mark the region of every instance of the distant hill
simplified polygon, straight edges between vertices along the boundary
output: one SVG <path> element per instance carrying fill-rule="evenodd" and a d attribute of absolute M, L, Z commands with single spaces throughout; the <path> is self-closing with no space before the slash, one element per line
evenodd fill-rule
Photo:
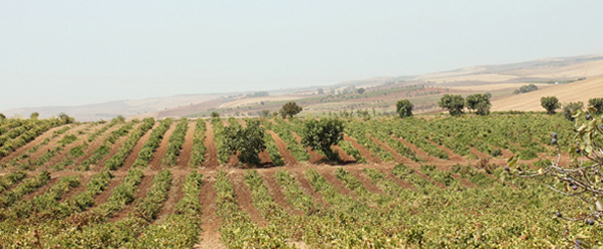
<path fill-rule="evenodd" d="M 587 105 L 589 99 L 594 98 L 603 98 L 603 77 L 597 77 L 581 81 L 549 87 L 541 90 L 504 97 L 492 101 L 492 111 L 506 111 L 510 110 L 529 111 L 544 111 L 544 109 L 540 103 L 540 98 L 544 96 L 556 96 L 562 104 L 563 103 L 581 101 Z"/>
<path fill-rule="evenodd" d="M 162 110 L 174 108 L 181 106 L 194 104 L 207 101 L 218 98 L 221 95 L 196 94 L 198 95 L 182 95 L 160 98 L 152 98 L 137 100 L 130 100 L 114 101 L 96 104 L 76 106 L 60 106 L 42 107 L 20 108 L 3 111 L 2 113 L 9 117 L 17 115 L 19 116 L 28 117 L 31 113 L 36 112 L 40 113 L 40 117 L 44 118 L 54 116 L 62 112 L 74 117 L 79 121 L 88 121 L 109 120 L 119 115 L 127 116 L 138 115 L 143 115 L 146 113 L 153 113 Z"/>
<path fill-rule="evenodd" d="M 180 95 L 168 97 L 161 97 L 138 100 L 126 100 L 79 106 L 22 108 L 2 111 L 6 116 L 28 116 L 33 112 L 39 112 L 42 117 L 49 117 L 64 112 L 80 121 L 108 120 L 119 115 L 128 116 L 132 118 L 153 117 L 157 118 L 172 117 L 207 117 L 213 111 L 218 111 L 221 115 L 243 117 L 257 115 L 261 110 L 277 111 L 286 101 L 297 101 L 304 105 L 304 113 L 322 113 L 357 110 L 369 110 L 377 112 L 393 112 L 396 101 L 403 98 L 410 99 L 415 105 L 415 113 L 430 113 L 443 111 L 436 105 L 441 95 L 449 93 L 464 95 L 489 92 L 493 95 L 493 110 L 540 110 L 539 101 L 541 95 L 556 95 L 564 102 L 580 100 L 588 100 L 589 96 L 603 97 L 602 91 L 594 86 L 603 84 L 598 76 L 603 76 L 603 54 L 558 58 L 547 58 L 531 61 L 507 64 L 466 67 L 448 71 L 409 76 L 375 77 L 368 79 L 352 80 L 329 85 L 282 89 L 268 91 L 269 96 L 252 97 L 240 92 L 228 93 Z M 536 84 L 542 90 L 520 95 L 511 95 L 514 90 L 526 84 Z M 588 80 L 569 84 L 554 85 L 555 82 L 566 83 L 585 78 Z M 360 95 L 354 91 L 358 88 L 363 88 L 367 91 Z M 584 86 L 587 91 L 577 90 Z"/>

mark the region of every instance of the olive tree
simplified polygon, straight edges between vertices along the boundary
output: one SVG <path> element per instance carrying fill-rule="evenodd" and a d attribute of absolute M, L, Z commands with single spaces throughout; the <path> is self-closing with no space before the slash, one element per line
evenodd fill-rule
<path fill-rule="evenodd" d="M 465 112 L 463 110 L 465 106 L 465 102 L 462 96 L 460 95 L 455 95 L 445 94 L 438 103 L 440 107 L 448 110 L 450 114 L 450 115 L 455 116 L 461 115 Z"/>
<path fill-rule="evenodd" d="M 343 139 L 343 132 L 345 128 L 344 122 L 340 119 L 324 118 L 323 119 L 317 120 L 312 119 L 304 122 L 304 128 L 302 134 L 302 145 L 311 147 L 314 150 L 323 152 L 330 161 L 340 161 L 338 154 L 333 151 L 331 147 L 332 145 L 336 144 Z"/>
<path fill-rule="evenodd" d="M 295 102 L 291 101 L 283 105 L 280 111 L 281 116 L 284 118 L 288 117 L 292 117 L 296 115 L 302 111 L 304 109 Z"/>
<path fill-rule="evenodd" d="M 39 115 L 39 113 L 37 112 L 33 112 L 32 114 L 31 112 L 30 118 L 36 120 L 34 119 L 38 119 Z"/>
<path fill-rule="evenodd" d="M 556 109 L 559 109 L 561 105 L 557 97 L 553 96 L 548 96 L 546 97 L 542 97 L 541 100 L 541 106 L 546 109 L 548 114 L 554 114 L 556 113 Z"/>
<path fill-rule="evenodd" d="M 468 109 L 475 111 L 479 115 L 485 115 L 489 114 L 491 105 L 490 100 L 490 98 L 488 94 L 473 94 L 466 97 L 466 105 Z"/>
<path fill-rule="evenodd" d="M 587 110 L 577 110 L 572 117 L 575 119 L 575 136 L 570 144 L 574 144 L 569 151 L 570 157 L 569 164 L 561 165 L 561 159 L 562 155 L 556 132 L 552 133 L 551 144 L 557 148 L 557 154 L 556 159 L 549 164 L 536 170 L 530 170 L 522 169 L 518 166 L 513 169 L 519 159 L 518 155 L 512 157 L 507 160 L 507 165 L 503 168 L 513 176 L 525 178 L 542 177 L 548 182 L 546 185 L 550 190 L 565 196 L 575 198 L 576 201 L 584 203 L 584 210 L 579 210 L 577 216 L 573 217 L 560 211 L 556 213 L 556 217 L 571 221 L 575 221 L 584 222 L 589 225 L 593 225 L 596 223 L 603 223 L 601 219 L 603 216 L 603 207 L 601 200 L 603 197 L 603 147 L 601 147 L 603 139 L 603 119 L 595 119 L 590 115 L 596 110 L 590 106 Z"/>
<path fill-rule="evenodd" d="M 400 118 L 410 117 L 414 114 L 412 113 L 414 106 L 414 104 L 409 101 L 411 100 L 405 99 L 401 100 L 399 100 L 396 104 L 396 112 L 399 114 Z"/>
<path fill-rule="evenodd" d="M 230 125 L 224 128 L 225 140 L 225 146 L 231 153 L 235 154 L 239 153 L 238 157 L 240 162 L 254 165 L 258 165 L 262 162 L 259 157 L 260 152 L 266 149 L 265 143 L 263 139 L 265 131 L 260 125 L 260 121 L 256 119 L 252 120 L 249 120 L 246 127 Z"/>

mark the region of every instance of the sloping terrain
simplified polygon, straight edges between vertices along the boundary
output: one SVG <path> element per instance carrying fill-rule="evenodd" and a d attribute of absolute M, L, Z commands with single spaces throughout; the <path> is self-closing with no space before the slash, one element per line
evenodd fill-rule
<path fill-rule="evenodd" d="M 531 92 L 513 95 L 493 100 L 492 103 L 492 111 L 506 111 L 510 110 L 527 111 L 544 111 L 544 109 L 541 105 L 540 100 L 542 96 L 556 96 L 562 104 L 564 103 L 580 101 L 587 105 L 589 99 L 594 98 L 603 98 L 603 76 L 589 79 L 572 83 L 554 86 Z"/>

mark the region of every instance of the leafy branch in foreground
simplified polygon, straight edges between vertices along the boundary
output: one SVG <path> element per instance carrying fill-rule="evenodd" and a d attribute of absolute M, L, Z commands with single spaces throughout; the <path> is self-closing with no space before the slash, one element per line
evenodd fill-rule
<path fill-rule="evenodd" d="M 543 177 L 547 180 L 546 186 L 553 191 L 568 197 L 576 198 L 579 202 L 583 202 L 586 210 L 581 210 L 574 217 L 564 214 L 560 211 L 555 214 L 557 217 L 570 221 L 582 221 L 589 225 L 593 225 L 596 223 L 602 224 L 601 218 L 603 217 L 603 206 L 600 200 L 603 196 L 603 173 L 602 169 L 603 161 L 603 140 L 603 118 L 598 120 L 593 118 L 591 114 L 596 112 L 595 108 L 590 107 L 585 110 L 579 110 L 574 113 L 573 117 L 575 121 L 575 135 L 573 139 L 575 145 L 568 150 L 571 158 L 569 165 L 561 165 L 561 157 L 562 151 L 558 141 L 556 132 L 552 133 L 551 144 L 557 147 L 557 160 L 546 164 L 536 170 L 522 169 L 520 165 L 516 166 L 519 159 L 518 155 L 509 158 L 505 167 L 506 171 L 515 176 L 524 178 Z"/>

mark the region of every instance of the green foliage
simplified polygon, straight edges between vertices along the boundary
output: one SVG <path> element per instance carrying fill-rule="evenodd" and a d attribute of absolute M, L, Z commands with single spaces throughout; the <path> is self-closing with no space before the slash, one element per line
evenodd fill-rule
<path fill-rule="evenodd" d="M 139 152 L 138 158 L 136 160 L 133 165 L 134 166 L 146 167 L 149 161 L 153 158 L 154 152 L 159 146 L 163 137 L 165 133 L 169 128 L 172 122 L 172 119 L 166 118 L 159 123 L 159 126 L 152 131 L 149 138 L 143 147 Z"/>
<path fill-rule="evenodd" d="M 18 202 L 8 210 L 5 210 L 2 215 L 5 217 L 11 217 L 12 219 L 27 218 L 34 214 L 43 214 L 49 211 L 57 209 L 59 206 L 59 201 L 64 194 L 71 189 L 80 185 L 78 177 L 74 176 L 67 176 L 61 178 L 57 183 L 53 185 L 41 195 L 36 196 L 28 201 L 22 201 Z"/>
<path fill-rule="evenodd" d="M 479 115 L 485 115 L 489 114 L 491 105 L 489 96 L 486 94 L 473 94 L 466 97 L 466 105 L 468 109 L 473 110 L 478 110 L 475 112 Z"/>
<path fill-rule="evenodd" d="M 571 121 L 575 121 L 574 120 L 572 116 L 574 112 L 583 108 L 584 106 L 585 105 L 581 102 L 580 101 L 576 102 L 570 102 L 563 105 L 563 110 L 562 108 L 563 115 L 565 118 Z"/>
<path fill-rule="evenodd" d="M 162 160 L 162 163 L 167 164 L 165 165 L 173 166 L 177 164 L 178 158 L 179 155 L 185 140 L 186 131 L 188 130 L 188 118 L 181 118 L 180 122 L 176 126 L 174 131 L 170 137 L 168 143 L 168 147 L 167 151 Z"/>
<path fill-rule="evenodd" d="M 225 138 L 225 146 L 231 153 L 238 154 L 239 161 L 246 164 L 259 165 L 261 161 L 259 157 L 259 153 L 266 148 L 264 140 L 264 135 L 265 131 L 261 128 L 259 120 L 249 120 L 247 123 L 247 127 L 243 128 L 241 125 L 236 125 L 232 121 L 230 126 L 224 128 Z"/>
<path fill-rule="evenodd" d="M 353 157 L 357 162 L 358 163 L 365 163 L 367 162 L 366 158 L 361 155 L 360 151 L 356 148 L 349 142 L 344 140 L 340 140 L 338 143 L 338 144 L 343 151 L 347 154 Z"/>
<path fill-rule="evenodd" d="M 279 124 L 275 126 L 272 122 L 264 120 L 262 123 L 266 128 L 271 130 L 278 134 L 278 135 L 287 145 L 286 149 L 290 151 L 292 155 L 298 162 L 307 161 L 310 157 L 310 156 L 306 149 L 300 144 L 295 137 L 292 132 L 293 130 L 297 130 L 294 125 L 288 123 L 279 118 L 274 119 Z"/>
<path fill-rule="evenodd" d="M 452 116 L 458 116 L 463 114 L 464 112 L 463 110 L 465 106 L 465 102 L 462 96 L 460 95 L 455 95 L 445 94 L 438 103 L 438 105 L 442 108 L 447 109 Z"/>
<path fill-rule="evenodd" d="M 591 107 L 595 108 L 595 114 L 602 114 L 603 112 L 603 98 L 591 98 L 593 99 L 589 99 L 588 106 Z"/>
<path fill-rule="evenodd" d="M 0 176 L 0 194 L 6 190 L 6 189 L 12 185 L 21 182 L 24 178 L 28 177 L 26 173 L 22 171 L 15 171 L 3 176 Z"/>
<path fill-rule="evenodd" d="M 302 111 L 304 109 L 295 102 L 291 101 L 283 105 L 280 111 L 281 116 L 284 118 L 288 116 L 288 117 L 292 117 L 296 115 Z"/>
<path fill-rule="evenodd" d="M 163 202 L 167 199 L 167 194 L 171 184 L 171 179 L 172 173 L 168 170 L 159 171 L 153 180 L 153 184 L 149 190 L 145 198 L 142 202 L 139 202 L 133 210 L 131 216 L 143 219 L 148 222 L 152 222 L 155 218 L 156 219 L 163 206 Z"/>
<path fill-rule="evenodd" d="M 44 185 L 48 183 L 50 179 L 50 172 L 44 171 L 38 175 L 34 178 L 27 179 L 23 182 L 12 189 L 8 191 L 4 192 L 4 196 L 0 196 L 0 207 L 6 208 L 12 205 L 24 195 L 30 193 Z"/>
<path fill-rule="evenodd" d="M 323 118 L 319 120 L 309 120 L 304 123 L 303 135 L 301 143 L 305 146 L 308 146 L 315 150 L 323 152 L 330 161 L 338 161 L 340 160 L 337 153 L 332 150 L 331 146 L 336 144 L 343 139 L 343 134 L 345 126 L 342 120 L 330 118 Z"/>
<path fill-rule="evenodd" d="M 33 112 L 32 114 L 31 112 L 30 118 L 33 119 L 38 119 L 39 115 L 39 113 L 37 112 Z"/>
<path fill-rule="evenodd" d="M 69 144 L 77 140 L 77 137 L 74 135 L 65 135 L 58 143 L 65 145 Z"/>
<path fill-rule="evenodd" d="M 546 109 L 548 114 L 555 114 L 557 109 L 561 107 L 561 103 L 560 105 L 558 98 L 554 96 L 550 96 L 544 97 L 544 95 L 541 99 L 541 106 L 545 109 Z"/>
<path fill-rule="evenodd" d="M 145 118 L 142 124 L 138 126 L 136 130 L 130 133 L 129 137 L 122 143 L 117 153 L 110 158 L 105 162 L 105 167 L 109 170 L 115 170 L 120 167 L 124 164 L 126 159 L 133 149 L 137 142 L 146 132 L 152 128 L 155 122 L 154 118 Z"/>
<path fill-rule="evenodd" d="M 533 84 L 528 84 L 530 85 L 525 85 L 514 91 L 513 94 L 517 94 L 530 92 L 533 91 L 538 90 L 538 88 L 537 86 Z"/>
<path fill-rule="evenodd" d="M 396 112 L 399 114 L 400 118 L 410 117 L 413 115 L 412 111 L 414 107 L 414 104 L 409 101 L 411 100 L 405 99 L 403 100 L 399 100 L 396 104 Z"/>
<path fill-rule="evenodd" d="M 216 118 L 220 118 L 220 114 L 218 112 L 214 111 L 211 112 L 211 117 L 212 119 Z"/>
<path fill-rule="evenodd" d="M 196 122 L 194 135 L 193 142 L 192 155 L 189 161 L 189 167 L 198 167 L 203 165 L 204 157 L 205 159 L 206 148 L 204 143 L 205 139 L 206 127 L 206 121 L 200 118 Z"/>
<path fill-rule="evenodd" d="M 268 152 L 269 157 L 275 166 L 280 166 L 284 165 L 284 160 L 282 157 L 274 140 L 269 132 L 264 131 L 264 136 L 263 140 L 266 147 L 266 151 Z M 251 120 L 246 120 L 247 123 L 251 122 L 249 121 Z"/>

